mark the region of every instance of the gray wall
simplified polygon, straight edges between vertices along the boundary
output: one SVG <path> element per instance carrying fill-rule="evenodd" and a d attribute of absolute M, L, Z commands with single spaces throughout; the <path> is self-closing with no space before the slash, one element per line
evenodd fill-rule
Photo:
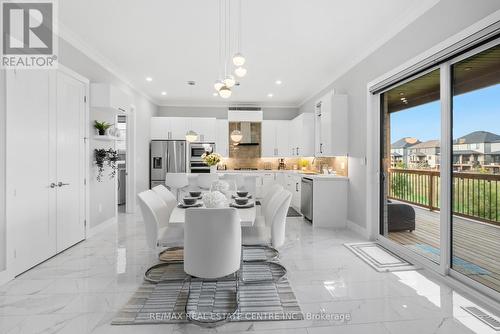
<path fill-rule="evenodd" d="M 60 39 L 59 44 L 59 58 L 61 63 L 87 78 L 92 82 L 106 83 L 110 83 L 119 87 L 130 93 L 133 98 L 133 103 L 136 108 L 136 140 L 135 144 L 136 148 L 136 182 L 137 192 L 140 192 L 148 188 L 149 167 L 150 118 L 157 113 L 157 106 L 129 87 L 122 81 L 110 72 L 65 41 Z M 95 169 L 92 165 L 90 172 L 91 176 L 90 185 L 90 227 L 93 227 L 113 217 L 116 209 L 114 200 L 115 182 L 108 180 L 106 174 L 103 178 L 104 182 L 98 184 L 95 179 Z M 89 126 L 93 133 L 92 123 L 95 119 L 104 120 L 114 123 L 114 114 L 91 109 L 90 120 Z M 113 142 L 99 142 L 91 140 L 90 146 L 92 158 L 94 148 L 100 147 L 107 148 L 114 146 Z"/>
<path fill-rule="evenodd" d="M 218 119 L 227 119 L 227 106 L 215 107 L 200 107 L 178 106 L 161 106 L 158 110 L 157 116 L 164 117 L 214 117 Z M 292 119 L 299 114 L 299 108 L 287 107 L 263 107 L 263 118 L 267 120 L 287 120 Z"/>
<path fill-rule="evenodd" d="M 495 11 L 500 9 L 500 0 L 482 0 L 478 1 L 462 0 L 442 0 L 368 57 L 333 82 L 324 90 L 320 92 L 301 106 L 300 112 L 314 112 L 314 101 L 333 88 L 340 94 L 347 94 L 349 98 L 349 152 L 350 160 L 348 165 L 350 182 L 348 219 L 366 229 L 366 167 L 363 161 L 367 154 L 366 150 L 367 142 L 366 133 L 367 129 L 366 118 L 367 99 L 366 90 L 367 83 L 373 80 L 457 33 Z"/>
<path fill-rule="evenodd" d="M 5 70 L 0 70 L 0 272 L 6 269 L 6 226 L 5 203 L 5 168 L 6 164 L 5 149 L 6 130 L 5 126 L 6 122 L 6 98 L 5 75 Z"/>

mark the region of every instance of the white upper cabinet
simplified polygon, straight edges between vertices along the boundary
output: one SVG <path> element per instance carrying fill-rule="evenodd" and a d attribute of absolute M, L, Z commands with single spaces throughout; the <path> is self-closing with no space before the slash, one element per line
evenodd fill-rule
<path fill-rule="evenodd" d="M 290 156 L 289 141 L 289 136 L 290 126 L 291 122 L 286 120 L 266 120 L 262 122 L 262 148 L 261 153 L 262 157 L 285 157 Z"/>
<path fill-rule="evenodd" d="M 315 156 L 331 156 L 346 155 L 348 151 L 348 145 L 347 141 L 348 137 L 348 119 L 347 115 L 348 109 L 348 97 L 345 95 L 336 95 L 329 93 L 316 102 L 315 107 Z"/>
<path fill-rule="evenodd" d="M 128 112 L 132 103 L 132 97 L 127 93 L 121 89 L 112 85 L 104 83 L 94 83 L 90 85 L 90 97 L 91 107 L 96 108 L 108 109 L 113 111 L 122 112 Z"/>
<path fill-rule="evenodd" d="M 194 130 L 198 135 L 197 141 L 210 142 L 216 142 L 216 118 L 177 117 L 151 117 L 151 138 L 154 140 L 164 140 L 168 139 L 173 140 L 185 140 L 185 136 L 188 130 Z"/>
<path fill-rule="evenodd" d="M 215 149 L 217 153 L 221 154 L 224 157 L 229 157 L 229 123 L 227 119 L 217 119 L 216 122 L 216 142 L 215 140 L 216 145 Z"/>
<path fill-rule="evenodd" d="M 310 113 L 303 113 L 295 118 L 290 122 L 289 131 L 289 146 L 290 156 L 304 157 L 305 156 L 314 156 L 314 114 Z"/>

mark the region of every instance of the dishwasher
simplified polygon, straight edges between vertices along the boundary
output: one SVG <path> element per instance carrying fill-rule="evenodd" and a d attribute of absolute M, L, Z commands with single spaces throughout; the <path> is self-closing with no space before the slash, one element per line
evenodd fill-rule
<path fill-rule="evenodd" d="M 301 212 L 306 219 L 312 222 L 313 216 L 313 179 L 305 177 L 303 177 L 301 181 Z"/>

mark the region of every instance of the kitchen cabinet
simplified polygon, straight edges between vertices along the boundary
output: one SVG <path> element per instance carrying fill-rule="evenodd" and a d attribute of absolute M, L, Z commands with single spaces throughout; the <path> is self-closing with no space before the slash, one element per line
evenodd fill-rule
<path fill-rule="evenodd" d="M 219 119 L 217 120 L 216 121 L 216 149 L 215 147 L 216 152 L 220 154 L 224 157 L 229 157 L 229 124 L 228 120 L 224 119 Z"/>
<path fill-rule="evenodd" d="M 290 121 L 284 120 L 266 120 L 262 122 L 262 148 L 261 153 L 262 157 L 285 157 L 290 155 L 289 148 L 289 141 Z"/>
<path fill-rule="evenodd" d="M 300 212 L 301 194 L 301 179 L 302 179 L 301 175 L 295 175 L 291 173 L 285 175 L 286 183 L 284 187 L 287 190 L 292 194 L 292 198 L 291 205 L 293 207 L 298 211 Z"/>
<path fill-rule="evenodd" d="M 198 141 L 215 142 L 216 138 L 216 118 L 179 117 L 151 117 L 151 139 L 162 140 L 168 139 L 177 140 L 185 140 L 186 131 L 192 130 L 199 134 Z"/>
<path fill-rule="evenodd" d="M 348 151 L 348 144 L 347 140 L 348 130 L 348 119 L 347 115 L 348 109 L 348 97 L 345 95 L 334 95 L 333 92 L 327 94 L 317 101 L 315 107 L 315 156 L 333 156 L 346 155 Z"/>
<path fill-rule="evenodd" d="M 128 112 L 132 103 L 132 99 L 130 95 L 124 91 L 112 85 L 104 83 L 93 83 L 90 87 L 90 97 L 91 107 L 96 108 L 108 109 L 112 111 L 124 112 Z"/>
<path fill-rule="evenodd" d="M 303 157 L 314 156 L 314 113 L 303 113 L 295 118 L 290 122 L 289 131 L 289 146 L 290 156 Z"/>

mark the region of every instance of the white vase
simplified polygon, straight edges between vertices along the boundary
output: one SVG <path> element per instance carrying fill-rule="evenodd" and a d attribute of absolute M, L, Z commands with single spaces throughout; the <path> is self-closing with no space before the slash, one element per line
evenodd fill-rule
<path fill-rule="evenodd" d="M 216 173 L 217 171 L 217 165 L 213 165 L 215 166 L 210 166 L 210 173 Z"/>

